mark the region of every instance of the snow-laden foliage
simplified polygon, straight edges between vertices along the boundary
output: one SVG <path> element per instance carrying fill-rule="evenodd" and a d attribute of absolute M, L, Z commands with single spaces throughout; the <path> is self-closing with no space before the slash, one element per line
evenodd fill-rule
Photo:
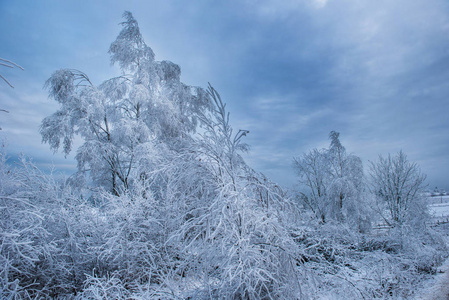
<path fill-rule="evenodd" d="M 373 195 L 366 189 L 361 161 L 355 155 L 347 154 L 336 132 L 330 132 L 331 145 L 328 149 L 310 151 L 294 160 L 300 183 L 301 206 L 279 186 L 247 165 L 241 154 L 250 147 L 243 142 L 248 130 L 233 131 L 225 103 L 212 85 L 206 90 L 187 86 L 180 82 L 180 68 L 171 62 L 155 60 L 153 51 L 144 42 L 137 23 L 129 12 L 125 12 L 122 31 L 110 47 L 111 61 L 119 64 L 123 74 L 95 86 L 83 72 L 67 69 L 56 71 L 46 83 L 50 96 L 60 104 L 60 110 L 43 120 L 41 128 L 42 139 L 55 151 L 61 148 L 67 155 L 72 149 L 75 136 L 80 136 L 83 142 L 77 150 L 78 172 L 66 180 L 41 171 L 24 157 L 16 168 L 9 167 L 3 150 L 0 155 L 0 299 L 33 299 L 50 298 L 73 299 L 367 299 L 409 298 L 433 274 L 447 254 L 445 243 L 433 228 L 429 228 L 423 220 L 417 198 L 408 198 L 399 213 L 405 221 L 380 231 L 369 227 L 376 212 L 388 220 L 392 215 L 389 194 L 377 184 Z M 410 186 L 400 170 L 416 169 L 404 160 L 401 168 L 383 168 L 385 162 L 401 165 L 394 158 L 372 166 L 376 170 L 392 170 Z M 378 172 L 378 178 L 393 178 L 390 173 Z"/>
<path fill-rule="evenodd" d="M 177 233 L 177 237 L 184 247 L 184 254 L 188 263 L 185 271 L 190 280 L 195 279 L 197 285 L 191 296 L 195 298 L 222 297 L 232 299 L 246 299 L 277 298 L 294 292 L 298 288 L 293 284 L 295 276 L 295 247 L 293 242 L 281 220 L 281 215 L 285 199 L 280 197 L 279 193 L 245 164 L 238 152 L 248 147 L 240 141 L 248 132 L 243 129 L 234 134 L 229 122 L 229 118 L 219 94 L 210 86 L 208 91 L 215 104 L 215 109 L 208 115 L 202 115 L 200 119 L 204 131 L 198 141 L 198 159 L 206 168 L 211 178 L 209 191 L 212 191 L 201 205 L 189 212 L 188 219 Z"/>
<path fill-rule="evenodd" d="M 0 58 L 0 66 L 10 68 L 18 68 L 22 70 L 25 70 L 21 66 L 11 61 L 6 59 Z M 7 84 L 12 88 L 14 88 L 14 87 L 5 77 L 0 74 L 0 78 Z"/>
<path fill-rule="evenodd" d="M 298 244 L 305 246 L 302 256 L 305 264 L 312 267 L 311 273 L 315 287 L 308 292 L 319 298 L 343 299 L 348 297 L 356 299 L 391 298 L 409 298 L 425 279 L 435 272 L 437 267 L 447 255 L 447 249 L 439 234 L 426 225 L 427 209 L 420 192 L 424 178 L 415 164 L 409 163 L 402 152 L 395 158 L 382 159 L 371 167 L 371 194 L 365 186 L 361 162 L 358 157 L 346 153 L 338 138 L 338 133 L 330 132 L 331 144 L 329 148 L 320 150 L 315 149 L 295 159 L 295 167 L 299 176 L 299 194 L 305 209 L 303 213 L 306 218 L 309 210 L 316 219 L 305 221 L 305 225 L 295 232 L 295 238 Z M 402 215 L 402 222 L 394 221 L 393 215 Z M 382 225 L 382 229 L 371 228 L 371 223 Z"/>
<path fill-rule="evenodd" d="M 118 62 L 122 70 L 130 70 L 132 71 L 139 67 L 139 65 L 154 61 L 155 56 L 151 48 L 146 45 L 141 35 L 137 22 L 133 17 L 131 13 L 127 11 L 122 15 L 127 21 L 120 23 L 124 27 L 115 41 L 110 45 L 109 53 L 112 54 L 111 59 L 112 63 Z"/>
<path fill-rule="evenodd" d="M 294 159 L 294 166 L 298 174 L 300 186 L 299 191 L 300 195 L 300 199 L 306 207 L 312 210 L 316 217 L 320 219 L 323 223 L 330 219 L 342 222 L 350 222 L 356 230 L 365 231 L 369 228 L 369 219 L 364 208 L 366 206 L 363 200 L 364 185 L 363 180 L 363 166 L 360 158 L 352 154 L 347 154 L 345 149 L 341 144 L 339 140 L 339 133 L 332 131 L 329 136 L 331 143 L 329 148 L 320 150 L 314 149 Z"/>
<path fill-rule="evenodd" d="M 86 242 L 92 225 L 84 222 L 88 216 L 83 199 L 74 196 L 70 188 L 55 180 L 53 176 L 44 174 L 34 166 L 32 162 L 23 157 L 20 168 L 7 170 L 7 176 L 3 177 L 0 197 L 1 229 L 0 261 L 1 267 L 1 298 L 13 297 L 13 299 L 41 297 L 48 297 L 75 291 L 77 286 L 83 282 L 84 273 L 91 263 L 87 258 Z"/>
<path fill-rule="evenodd" d="M 208 109 L 209 104 L 205 91 L 200 88 L 187 86 L 180 81 L 180 67 L 168 61 L 155 61 L 153 51 L 144 43 L 136 21 L 129 12 L 125 12 L 122 30 L 116 40 L 110 45 L 111 63 L 118 63 L 123 72 L 122 76 L 110 79 L 97 86 L 92 83 L 86 74 L 77 70 L 63 69 L 55 72 L 45 84 L 50 96 L 62 105 L 57 112 L 42 121 L 41 130 L 42 139 L 55 151 L 62 147 L 66 155 L 71 151 L 75 135 L 79 135 L 84 142 L 77 150 L 78 172 L 85 173 L 89 172 L 95 183 L 111 190 L 117 195 L 126 192 L 133 183 L 132 181 L 145 173 L 139 166 L 146 162 L 147 158 L 156 155 L 154 148 L 162 142 L 171 150 L 175 150 L 188 140 L 189 134 L 195 131 L 197 123 L 197 115 L 200 111 Z"/>
<path fill-rule="evenodd" d="M 189 87 L 180 82 L 180 68 L 169 61 L 156 62 L 152 51 L 144 42 L 136 22 L 130 13 L 125 13 L 122 31 L 110 47 L 111 62 L 118 62 L 123 72 L 122 76 L 111 79 L 95 87 L 84 73 L 66 69 L 55 72 L 46 84 L 51 96 L 61 104 L 61 110 L 43 121 L 41 131 L 44 140 L 56 151 L 62 142 L 66 155 L 71 150 L 73 138 L 77 133 L 85 141 L 76 153 L 80 173 L 88 170 L 95 184 L 105 187 L 106 191 L 94 195 L 96 202 L 103 203 L 99 216 L 97 245 L 91 244 L 91 250 L 102 263 L 97 265 L 96 272 L 90 277 L 87 289 L 94 285 L 100 287 L 116 279 L 125 280 L 129 286 L 148 285 L 145 291 L 153 293 L 168 291 L 174 295 L 207 295 L 259 298 L 281 296 L 286 290 L 295 291 L 288 284 L 295 273 L 293 261 L 294 244 L 282 222 L 282 211 L 290 207 L 280 188 L 247 166 L 238 152 L 249 149 L 241 140 L 249 131 L 243 130 L 233 133 L 228 113 L 218 93 L 210 86 L 208 91 Z M 201 133 L 192 135 L 199 124 Z M 112 270 L 114 277 L 107 277 Z"/>
<path fill-rule="evenodd" d="M 15 63 L 11 61 L 6 59 L 0 58 L 0 67 L 14 68 L 18 68 L 22 70 L 24 70 L 22 67 Z M 14 88 L 14 86 L 1 74 L 0 73 L 0 78 L 7 84 L 12 88 Z M 8 113 L 8 111 L 4 109 L 0 108 L 0 112 L 3 112 Z M 0 129 L 1 130 L 2 130 L 1 126 Z"/>
<path fill-rule="evenodd" d="M 389 154 L 387 158 L 380 156 L 378 162 L 371 164 L 370 172 L 371 180 L 371 187 L 378 201 L 378 206 L 384 220 L 391 226 L 402 225 L 405 223 L 423 226 L 428 216 L 425 200 L 422 195 L 426 176 L 422 174 L 417 164 L 408 161 L 406 154 L 401 151 L 393 157 Z"/>

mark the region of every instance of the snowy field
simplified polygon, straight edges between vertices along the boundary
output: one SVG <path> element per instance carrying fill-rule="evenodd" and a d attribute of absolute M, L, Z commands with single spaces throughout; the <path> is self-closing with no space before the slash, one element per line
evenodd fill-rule
<path fill-rule="evenodd" d="M 429 197 L 429 213 L 431 214 L 432 218 L 431 225 L 435 225 L 441 223 L 445 223 L 449 222 L 449 196 L 437 196 L 435 197 Z"/>

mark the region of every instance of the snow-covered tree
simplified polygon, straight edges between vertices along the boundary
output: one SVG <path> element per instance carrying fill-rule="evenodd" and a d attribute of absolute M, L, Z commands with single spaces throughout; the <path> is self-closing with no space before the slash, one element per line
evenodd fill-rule
<path fill-rule="evenodd" d="M 360 207 L 361 195 L 363 188 L 363 168 L 361 159 L 353 154 L 347 154 L 339 139 L 339 132 L 331 131 L 329 135 L 331 142 L 328 152 L 328 157 L 330 165 L 329 176 L 330 174 L 330 184 L 328 189 L 328 193 L 331 203 L 334 207 L 332 211 L 336 219 L 339 220 L 347 219 L 359 215 L 358 208 Z"/>
<path fill-rule="evenodd" d="M 317 218 L 321 219 L 322 223 L 326 221 L 327 195 L 326 187 L 327 189 L 328 164 L 326 151 L 314 149 L 304 154 L 300 157 L 294 158 L 294 166 L 298 175 L 299 184 L 303 186 L 300 191 L 301 199 L 306 206 L 311 209 Z"/>
<path fill-rule="evenodd" d="M 294 166 L 297 172 L 300 185 L 300 197 L 304 204 L 323 222 L 328 218 L 340 221 L 354 223 L 361 231 L 364 222 L 362 197 L 363 187 L 363 166 L 360 158 L 352 154 L 347 154 L 345 149 L 339 139 L 339 133 L 332 131 L 329 135 L 331 142 L 329 148 L 320 150 L 315 149 L 294 159 Z"/>
<path fill-rule="evenodd" d="M 427 209 L 422 194 L 426 177 L 421 171 L 417 164 L 409 161 L 406 154 L 402 151 L 393 156 L 389 154 L 386 158 L 379 156 L 378 162 L 371 162 L 370 170 L 371 184 L 371 188 L 380 204 L 379 212 L 387 223 L 392 226 L 402 225 L 406 222 L 424 220 L 427 213 Z M 382 208 L 386 208 L 385 212 Z"/>
<path fill-rule="evenodd" d="M 282 221 L 282 209 L 285 199 L 278 197 L 283 194 L 266 179 L 251 170 L 238 153 L 248 148 L 241 140 L 249 132 L 243 129 L 234 134 L 225 107 L 217 91 L 210 86 L 208 91 L 214 104 L 214 110 L 209 113 L 201 115 L 200 120 L 203 131 L 197 142 L 197 162 L 203 166 L 203 173 L 198 174 L 209 188 L 203 190 L 207 196 L 204 200 L 191 207 L 186 221 L 177 235 L 185 247 L 186 271 L 191 280 L 200 281 L 198 287 L 190 295 L 195 298 L 259 299 L 287 297 L 298 288 L 294 283 L 295 273 L 295 247 Z"/>
<path fill-rule="evenodd" d="M 112 63 L 118 63 L 123 73 L 121 76 L 109 79 L 97 86 L 92 83 L 85 73 L 71 69 L 63 69 L 55 72 L 45 83 L 51 97 L 60 103 L 61 107 L 57 112 L 42 121 L 40 132 L 43 140 L 56 152 L 61 146 L 66 155 L 71 151 L 75 135 L 79 135 L 84 142 L 77 150 L 76 156 L 79 172 L 89 172 L 96 183 L 108 188 L 118 195 L 129 189 L 133 181 L 144 178 L 152 159 L 159 152 L 175 150 L 182 146 L 196 129 L 198 112 L 208 108 L 208 102 L 206 94 L 202 89 L 188 86 L 180 82 L 180 67 L 170 61 L 155 61 L 153 51 L 143 41 L 137 22 L 129 12 L 125 12 L 122 30 L 109 49 Z"/>
<path fill-rule="evenodd" d="M 72 150 L 74 137 L 79 135 L 84 143 L 77 149 L 78 173 L 65 182 L 45 174 L 24 158 L 16 169 L 7 165 L 4 153 L 0 152 L 0 298 L 13 299 L 46 298 L 94 299 L 291 299 L 408 297 L 427 274 L 433 272 L 443 257 L 444 244 L 431 234 L 415 234 L 399 244 L 395 235 L 375 236 L 362 229 L 366 217 L 362 166 L 360 158 L 346 152 L 336 132 L 330 132 L 330 148 L 310 151 L 295 159 L 301 187 L 301 198 L 319 222 L 310 219 L 308 214 L 301 214 L 282 188 L 246 164 L 241 154 L 250 147 L 243 142 L 248 130 L 233 131 L 225 103 L 212 85 L 206 90 L 187 86 L 180 81 L 180 68 L 171 62 L 155 60 L 153 51 L 144 42 L 137 23 L 129 12 L 125 12 L 122 30 L 109 49 L 112 62 L 119 65 L 123 74 L 96 86 L 84 72 L 68 69 L 56 71 L 46 83 L 49 93 L 61 106 L 57 112 L 43 120 L 41 128 L 42 139 L 55 151 L 61 148 L 66 155 Z M 414 174 L 417 170 L 405 160 L 390 158 L 372 166 L 374 178 L 395 178 L 392 174 Z M 419 172 L 417 176 L 400 175 L 408 189 L 401 190 L 401 201 L 417 203 L 412 183 L 423 179 Z M 401 202 L 399 216 L 406 215 L 407 224 L 419 224 L 419 205 L 405 205 Z M 392 199 L 383 187 L 385 180 L 373 185 L 387 218 L 393 216 L 387 204 Z M 85 192 L 81 178 L 89 173 L 99 190 Z"/>

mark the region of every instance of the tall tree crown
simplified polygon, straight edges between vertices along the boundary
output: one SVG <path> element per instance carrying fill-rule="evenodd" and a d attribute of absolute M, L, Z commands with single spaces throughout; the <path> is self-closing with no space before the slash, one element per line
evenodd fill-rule
<path fill-rule="evenodd" d="M 111 63 L 118 63 L 123 72 L 121 76 L 109 79 L 98 85 L 93 84 L 85 73 L 71 69 L 64 69 L 54 72 L 45 85 L 50 97 L 60 103 L 60 110 L 43 120 L 40 129 L 43 142 L 49 143 L 50 147 L 56 152 L 62 144 L 65 155 L 70 153 L 75 135 L 79 135 L 84 141 L 83 145 L 77 149 L 78 172 L 90 172 L 99 185 L 112 186 L 115 192 L 129 188 L 131 178 L 137 174 L 143 165 L 148 165 L 149 158 L 156 157 L 155 152 L 157 147 L 166 147 L 171 151 L 176 151 L 190 140 L 197 127 L 199 113 L 212 107 L 208 94 L 202 88 L 189 86 L 180 81 L 181 68 L 170 61 L 155 61 L 153 51 L 145 43 L 140 32 L 137 22 L 129 12 L 124 12 L 125 21 L 121 23 L 123 27 L 115 41 L 110 45 Z"/>
<path fill-rule="evenodd" d="M 140 32 L 140 30 L 137 22 L 129 11 L 125 11 L 123 15 L 126 21 L 119 23 L 124 27 L 121 31 L 114 42 L 110 45 L 109 52 L 111 55 L 111 63 L 115 63 L 118 62 L 121 69 L 125 71 L 126 70 L 134 71 L 139 66 L 143 63 L 155 61 L 154 60 L 155 55 L 151 48 L 146 45 Z"/>

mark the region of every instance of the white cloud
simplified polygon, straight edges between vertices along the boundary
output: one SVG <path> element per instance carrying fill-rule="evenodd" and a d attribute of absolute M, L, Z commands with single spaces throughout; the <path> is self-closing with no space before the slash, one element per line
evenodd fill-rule
<path fill-rule="evenodd" d="M 321 8 L 325 7 L 328 1 L 329 0 L 313 0 L 313 5 L 317 8 Z"/>

